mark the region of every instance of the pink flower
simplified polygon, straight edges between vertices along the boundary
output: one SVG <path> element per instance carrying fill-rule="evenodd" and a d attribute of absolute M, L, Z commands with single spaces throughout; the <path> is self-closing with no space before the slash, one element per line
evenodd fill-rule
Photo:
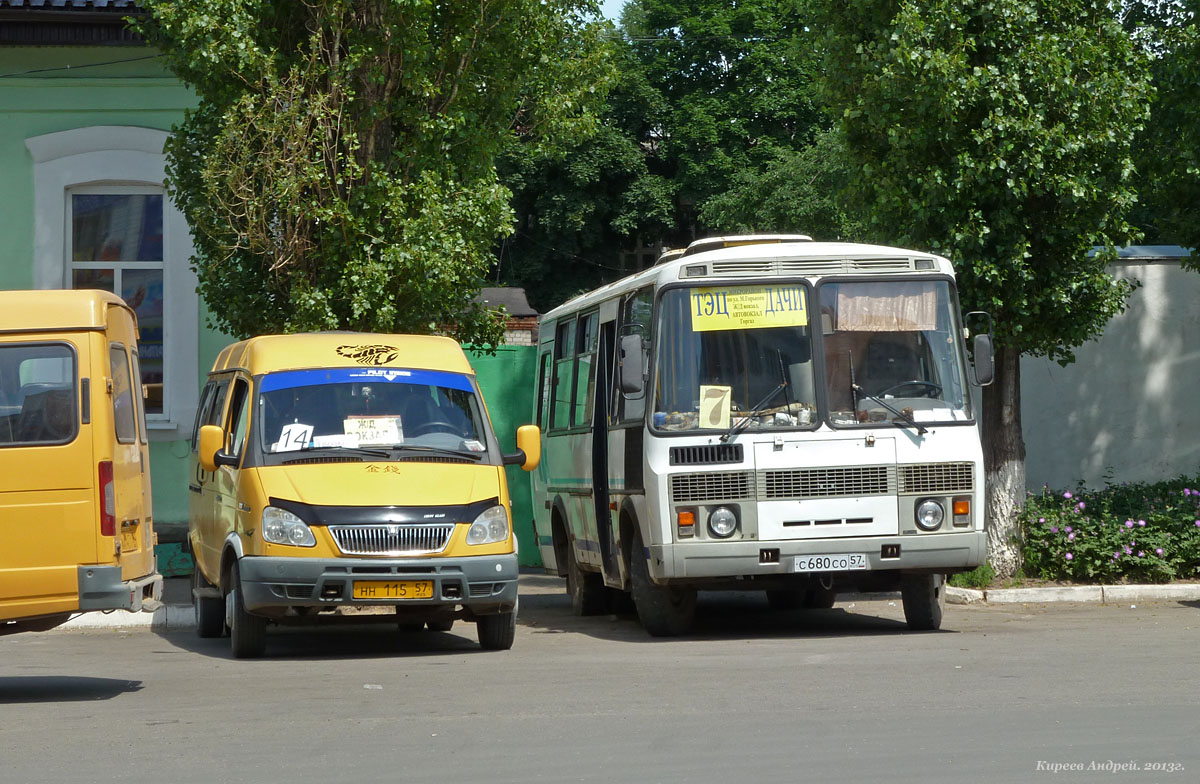
<path fill-rule="evenodd" d="M 1071 533 L 1073 529 L 1072 528 L 1071 526 L 1067 526 L 1066 525 L 1065 530 L 1067 533 Z"/>
<path fill-rule="evenodd" d="M 1057 526 L 1052 526 L 1050 530 L 1052 534 L 1056 534 L 1060 531 L 1059 530 Z"/>
<path fill-rule="evenodd" d="M 1139 549 L 1138 556 L 1139 558 L 1144 557 L 1144 551 L 1140 551 Z"/>
<path fill-rule="evenodd" d="M 1069 541 L 1074 541 L 1075 537 L 1075 533 L 1071 533 L 1067 536 Z"/>
<path fill-rule="evenodd" d="M 1143 528 L 1146 524 L 1145 520 L 1139 519 L 1138 522 L 1138 526 Z"/>
<path fill-rule="evenodd" d="M 1072 561 L 1074 556 L 1071 552 L 1067 552 L 1065 555 L 1065 559 L 1068 561 Z"/>
<path fill-rule="evenodd" d="M 1044 517 L 1040 517 L 1039 519 L 1039 523 L 1045 523 L 1046 521 Z"/>
<path fill-rule="evenodd" d="M 1156 552 L 1157 555 L 1162 556 L 1163 554 L 1163 549 L 1161 548 L 1156 548 L 1155 552 Z"/>
<path fill-rule="evenodd" d="M 1127 520 L 1124 525 L 1128 528 L 1132 528 L 1134 524 L 1132 520 Z M 1200 521 L 1198 521 L 1198 525 L 1200 525 Z"/>
<path fill-rule="evenodd" d="M 1065 499 L 1069 499 L 1073 498 L 1073 497 L 1072 493 L 1068 491 L 1063 494 L 1063 498 Z"/>

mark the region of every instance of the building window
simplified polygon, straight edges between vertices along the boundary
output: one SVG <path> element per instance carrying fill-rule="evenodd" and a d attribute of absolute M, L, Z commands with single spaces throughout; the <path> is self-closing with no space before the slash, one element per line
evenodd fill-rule
<path fill-rule="evenodd" d="M 146 391 L 145 408 L 148 418 L 165 418 L 164 387 L 167 382 L 164 364 L 164 332 L 168 328 L 164 321 L 163 197 L 162 189 L 108 186 L 104 188 L 76 188 L 69 193 L 68 286 L 75 289 L 100 289 L 120 295 L 137 313 L 139 331 L 138 352 L 141 365 L 141 383 Z"/>

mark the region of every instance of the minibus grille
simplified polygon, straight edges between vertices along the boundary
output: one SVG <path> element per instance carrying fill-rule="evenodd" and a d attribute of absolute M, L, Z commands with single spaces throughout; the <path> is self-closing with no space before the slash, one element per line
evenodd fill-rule
<path fill-rule="evenodd" d="M 764 500 L 886 495 L 894 493 L 894 482 L 889 480 L 891 473 L 888 466 L 867 466 L 862 467 L 822 468 L 762 471 L 759 475 L 759 497 Z"/>
<path fill-rule="evenodd" d="M 940 464 L 906 465 L 900 467 L 901 485 L 901 494 L 943 494 L 973 491 L 974 467 L 973 463 L 944 463 Z"/>
<path fill-rule="evenodd" d="M 380 556 L 406 556 L 438 553 L 445 549 L 453 532 L 454 523 L 439 523 L 433 524 L 332 525 L 328 527 L 340 551 L 347 555 Z"/>
<path fill-rule="evenodd" d="M 674 503 L 748 499 L 753 498 L 754 489 L 750 472 L 730 472 L 726 473 L 711 473 L 679 474 L 671 476 L 671 498 Z"/>

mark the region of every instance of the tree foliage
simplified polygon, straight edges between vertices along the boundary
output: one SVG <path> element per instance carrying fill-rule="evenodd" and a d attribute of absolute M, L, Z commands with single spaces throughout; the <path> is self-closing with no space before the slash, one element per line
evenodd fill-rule
<path fill-rule="evenodd" d="M 417 0 L 188 0 L 145 0 L 152 17 L 143 30 L 200 99 L 199 107 L 185 116 L 168 145 L 168 183 L 193 232 L 200 289 L 219 327 L 239 336 L 268 332 L 347 328 L 375 331 L 446 331 L 462 341 L 494 343 L 503 331 L 496 315 L 471 302 L 490 263 L 492 244 L 512 226 L 509 193 L 496 178 L 494 160 L 516 129 L 531 139 L 576 134 L 589 125 L 588 108 L 607 72 L 594 28 L 583 17 L 594 10 L 590 0 L 482 0 L 451 4 Z"/>

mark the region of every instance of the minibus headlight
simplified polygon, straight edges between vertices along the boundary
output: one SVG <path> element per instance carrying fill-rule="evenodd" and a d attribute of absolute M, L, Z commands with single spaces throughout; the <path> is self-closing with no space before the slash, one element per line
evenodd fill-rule
<path fill-rule="evenodd" d="M 479 545 L 500 542 L 507 540 L 509 533 L 509 521 L 506 509 L 500 505 L 496 505 L 481 513 L 472 523 L 467 533 L 467 545 Z"/>
<path fill-rule="evenodd" d="M 268 542 L 287 545 L 306 547 L 315 546 L 315 538 L 309 526 L 294 514 L 283 509 L 268 506 L 263 510 L 261 527 L 263 539 Z"/>
<path fill-rule="evenodd" d="M 937 500 L 928 499 L 918 503 L 916 510 L 916 523 L 922 530 L 931 531 L 938 529 L 941 525 L 944 518 L 944 510 L 941 504 Z"/>
<path fill-rule="evenodd" d="M 735 513 L 727 507 L 722 506 L 717 508 L 711 512 L 708 522 L 708 527 L 713 536 L 720 538 L 726 538 L 732 535 L 736 529 L 737 525 L 737 518 Z"/>

